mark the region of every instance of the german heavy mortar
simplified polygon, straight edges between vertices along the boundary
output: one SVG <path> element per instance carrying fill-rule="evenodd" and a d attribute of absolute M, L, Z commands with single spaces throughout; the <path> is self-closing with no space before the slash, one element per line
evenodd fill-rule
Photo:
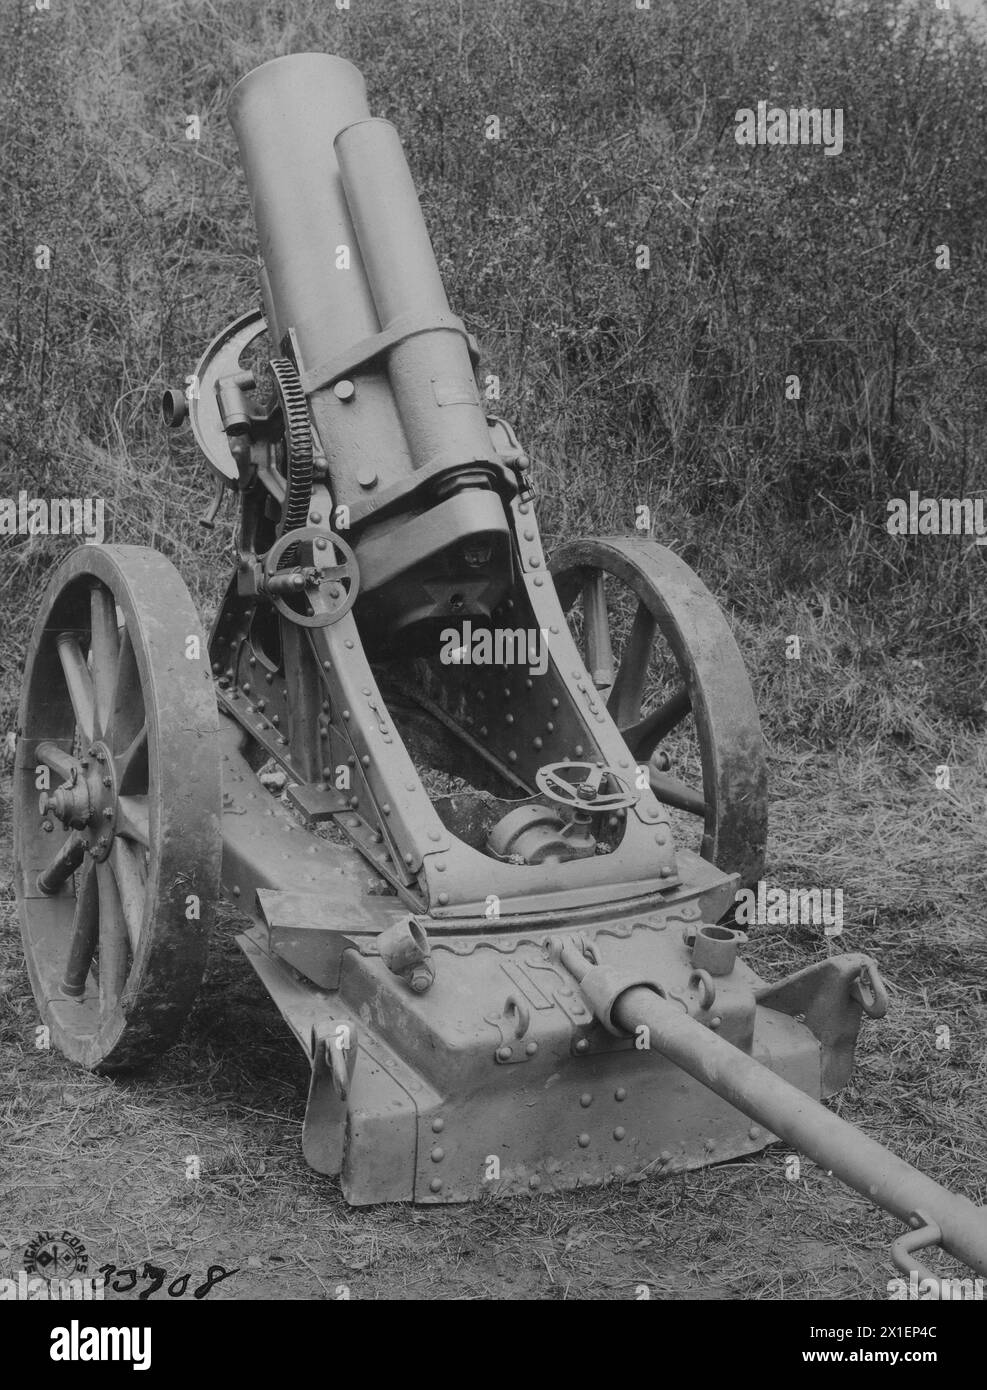
<path fill-rule="evenodd" d="M 165 393 L 166 422 L 190 425 L 216 479 L 210 525 L 228 491 L 238 500 L 234 572 L 207 640 L 181 577 L 159 553 L 137 546 L 82 546 L 51 577 L 27 656 L 16 760 L 16 879 L 27 961 L 38 1005 L 58 1048 L 81 1065 L 111 1072 L 150 1060 L 175 1039 L 197 993 L 220 887 L 254 922 L 237 940 L 312 1063 L 303 1152 L 317 1171 L 339 1175 L 348 1202 L 459 1202 L 492 1193 L 544 1192 L 691 1168 L 755 1152 L 779 1137 L 903 1220 L 895 1262 L 921 1271 L 913 1251 L 934 1243 L 987 1274 L 985 1211 L 929 1181 L 819 1104 L 848 1081 L 860 1022 L 887 1007 L 877 964 L 865 954 L 833 955 L 771 985 L 736 958 L 744 936 L 726 924 L 739 885 L 759 880 L 766 836 L 766 763 L 750 684 L 726 621 L 702 582 L 670 551 L 644 537 L 573 540 L 548 559 L 541 547 L 526 456 L 508 423 L 486 412 L 474 339 L 449 307 L 408 168 L 394 127 L 370 116 L 361 74 L 341 59 L 308 53 L 268 62 L 237 84 L 230 103 L 262 254 L 261 306 L 236 320 L 209 344 L 185 390 Z M 274 797 L 257 777 L 265 764 L 285 790 Z"/>

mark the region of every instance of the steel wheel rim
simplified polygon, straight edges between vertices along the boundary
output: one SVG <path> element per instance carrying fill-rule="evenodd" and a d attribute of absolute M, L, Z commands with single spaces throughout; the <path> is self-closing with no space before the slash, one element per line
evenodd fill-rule
<path fill-rule="evenodd" d="M 220 852 L 218 722 L 204 634 L 178 572 L 159 553 L 140 547 L 81 547 L 60 565 L 44 595 L 26 663 L 15 766 L 15 875 L 26 961 L 38 1007 L 57 1047 L 82 1065 L 108 1070 L 140 1064 L 172 1042 L 191 1005 L 204 968 L 211 907 L 218 890 Z M 51 791 L 38 793 L 37 768 L 49 767 Z"/>
<path fill-rule="evenodd" d="M 676 554 L 650 540 L 618 537 L 581 539 L 563 544 L 552 556 L 550 567 L 562 606 L 569 617 L 580 595 L 591 615 L 579 640 L 587 667 L 637 761 L 647 763 L 653 749 L 688 720 L 693 721 L 702 772 L 702 790 L 675 785 L 677 778 L 653 773 L 652 788 L 659 799 L 703 820 L 700 855 L 726 871 L 738 873 L 743 884 L 757 882 L 763 870 L 767 825 L 767 770 L 756 704 L 742 658 L 722 611 L 696 574 Z M 643 695 L 650 661 L 660 641 L 668 648 L 678 673 L 678 689 L 663 707 L 630 718 L 637 694 Z M 636 600 L 635 614 L 620 662 L 615 662 L 603 584 L 605 574 L 619 581 Z M 638 663 L 645 651 L 644 669 L 633 680 L 624 670 L 628 650 Z"/>

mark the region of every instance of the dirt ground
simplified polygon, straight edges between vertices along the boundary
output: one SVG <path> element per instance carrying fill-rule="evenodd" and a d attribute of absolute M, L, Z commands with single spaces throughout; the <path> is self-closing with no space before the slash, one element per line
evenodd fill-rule
<path fill-rule="evenodd" d="M 212 1268 L 211 1299 L 675 1299 L 744 1300 L 884 1299 L 893 1270 L 886 1251 L 898 1225 L 807 1161 L 797 1182 L 786 1179 L 784 1148 L 691 1174 L 559 1196 L 487 1201 L 467 1207 L 349 1209 L 334 1182 L 309 1171 L 299 1150 L 308 1065 L 233 940 L 241 919 L 224 911 L 206 985 L 181 1043 L 147 1074 L 123 1080 L 89 1075 L 35 1046 L 36 1012 L 23 968 L 8 861 L 0 881 L 0 1278 L 20 1269 L 24 1246 L 40 1231 L 70 1230 L 87 1246 L 91 1269 L 113 1264 L 110 1298 L 155 1297 L 192 1299 Z M 931 803 L 923 778 L 904 762 L 879 763 L 871 752 L 852 762 L 831 756 L 773 759 L 774 816 L 768 879 L 771 884 L 843 883 L 848 924 L 841 946 L 874 952 L 886 972 L 893 1004 L 888 1020 L 865 1024 L 855 1080 L 836 1103 L 840 1112 L 925 1171 L 982 1202 L 987 1194 L 987 1060 L 984 1001 L 987 949 L 981 915 L 982 859 L 974 805 L 958 793 Z M 825 952 L 817 930 L 765 927 L 746 953 L 754 967 L 774 977 Z M 950 1049 L 936 1048 L 941 1024 L 950 1027 Z M 199 1158 L 199 1178 L 187 1177 L 189 1157 Z"/>

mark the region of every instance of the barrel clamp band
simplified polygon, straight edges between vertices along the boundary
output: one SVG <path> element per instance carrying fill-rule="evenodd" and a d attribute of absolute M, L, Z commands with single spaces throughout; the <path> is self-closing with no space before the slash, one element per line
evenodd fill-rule
<path fill-rule="evenodd" d="M 614 1036 L 625 1038 L 628 1033 L 616 1024 L 612 1015 L 618 999 L 630 988 L 646 988 L 663 998 L 667 998 L 665 989 L 655 980 L 634 969 L 601 965 L 595 943 L 587 941 L 584 937 L 574 939 L 548 937 L 543 944 L 544 954 L 554 963 L 563 967 L 577 982 L 584 1000 L 598 1021 Z"/>
<path fill-rule="evenodd" d="M 479 359 L 479 350 L 475 339 L 467 330 L 461 319 L 451 314 L 426 315 L 411 314 L 398 316 L 379 332 L 361 340 L 344 351 L 313 368 L 300 371 L 302 385 L 306 395 L 310 395 L 351 374 L 377 357 L 416 335 L 437 331 L 454 331 L 465 339 L 474 367 Z"/>
<path fill-rule="evenodd" d="M 627 1037 L 627 1032 L 616 1024 L 613 1018 L 613 1011 L 619 998 L 628 990 L 635 987 L 648 989 L 662 997 L 666 997 L 665 989 L 654 980 L 639 972 L 600 965 L 590 968 L 579 983 L 580 990 L 587 1004 L 601 1024 L 614 1036 Z"/>

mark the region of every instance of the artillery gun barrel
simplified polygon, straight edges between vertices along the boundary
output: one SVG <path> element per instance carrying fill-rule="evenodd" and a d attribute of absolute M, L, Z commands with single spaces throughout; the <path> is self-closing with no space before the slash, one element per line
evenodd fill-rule
<path fill-rule="evenodd" d="M 415 471 L 499 462 L 477 387 L 465 325 L 451 313 L 414 184 L 397 132 L 388 122 L 371 118 L 362 74 L 345 59 L 309 52 L 272 59 L 241 79 L 231 93 L 229 116 L 237 138 L 262 256 L 261 281 L 267 322 L 275 348 L 296 361 L 325 453 L 335 503 L 358 503 L 410 480 Z"/>
<path fill-rule="evenodd" d="M 931 1241 L 979 1273 L 987 1276 L 987 1211 L 936 1183 L 747 1054 L 699 1022 L 651 988 L 643 985 L 627 987 L 613 1002 L 604 1025 L 632 1036 L 640 1027 L 648 1028 L 648 1044 L 705 1086 L 880 1207 L 913 1226 L 917 1215 L 939 1228 L 939 1237 Z M 572 946 L 564 946 L 558 958 L 581 984 L 595 967 Z"/>
<path fill-rule="evenodd" d="M 267 321 L 276 346 L 291 327 L 307 360 L 317 361 L 378 330 L 378 321 L 369 285 L 358 265 L 346 271 L 336 271 L 337 246 L 348 247 L 355 261 L 359 255 L 332 143 L 339 130 L 354 121 L 371 118 L 362 74 L 346 60 L 322 54 L 301 54 L 272 60 L 249 72 L 232 90 L 229 112 L 250 197 L 263 265 L 262 281 Z"/>
<path fill-rule="evenodd" d="M 414 466 L 484 460 L 492 457 L 489 432 L 473 376 L 473 369 L 459 321 L 452 315 L 408 164 L 396 129 L 385 120 L 355 121 L 335 138 L 335 153 L 364 268 L 382 328 L 391 334 L 403 324 L 403 336 L 388 353 L 387 370 Z"/>

